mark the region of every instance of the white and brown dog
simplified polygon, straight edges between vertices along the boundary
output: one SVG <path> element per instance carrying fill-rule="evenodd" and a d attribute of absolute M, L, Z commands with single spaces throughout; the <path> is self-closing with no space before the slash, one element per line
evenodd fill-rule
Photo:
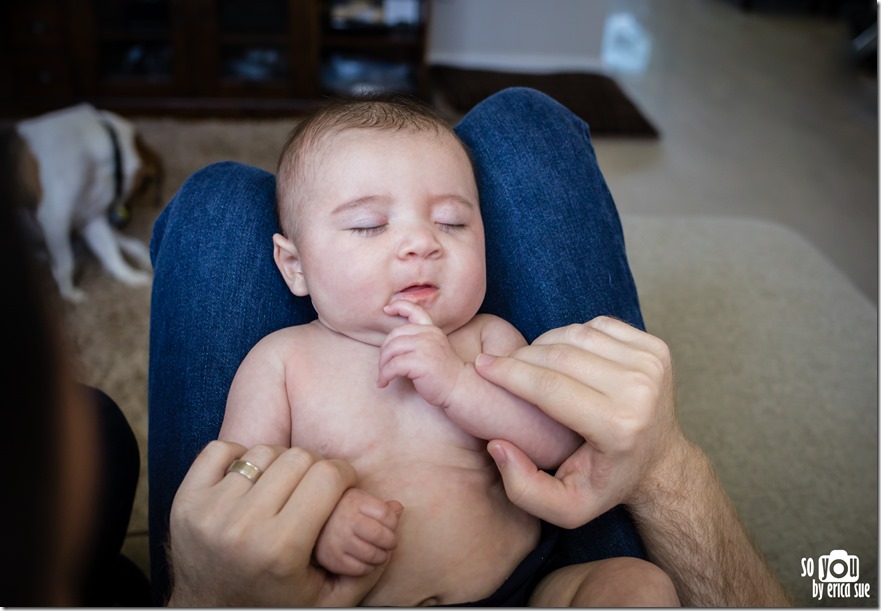
<path fill-rule="evenodd" d="M 129 203 L 152 185 L 157 187 L 162 175 L 161 160 L 155 152 L 145 145 L 132 123 L 111 112 L 97 109 L 89 104 L 81 104 L 15 123 L 15 131 L 20 139 L 13 155 L 17 168 L 19 199 L 31 204 L 49 254 L 52 273 L 62 296 L 70 302 L 81 302 L 86 294 L 74 285 L 74 252 L 72 241 L 74 234 L 79 234 L 107 271 L 117 280 L 130 285 L 145 285 L 151 282 L 149 250 L 140 240 L 121 234 L 116 227 L 127 216 Z"/>

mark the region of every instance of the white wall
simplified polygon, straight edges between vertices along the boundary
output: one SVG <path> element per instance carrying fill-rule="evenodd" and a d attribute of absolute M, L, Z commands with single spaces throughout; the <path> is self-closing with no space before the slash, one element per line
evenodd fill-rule
<path fill-rule="evenodd" d="M 603 30 L 608 11 L 607 0 L 433 0 L 427 63 L 472 68 L 485 68 L 515 71 L 542 72 L 557 70 L 598 70 L 602 68 L 601 55 Z"/>

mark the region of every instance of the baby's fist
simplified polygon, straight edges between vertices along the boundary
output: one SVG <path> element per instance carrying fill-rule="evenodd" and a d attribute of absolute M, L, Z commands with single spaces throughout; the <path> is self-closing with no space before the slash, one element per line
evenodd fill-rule
<path fill-rule="evenodd" d="M 319 535 L 315 549 L 315 561 L 331 573 L 355 577 L 365 575 L 388 561 L 397 543 L 395 531 L 404 506 L 396 501 L 383 501 L 359 489 L 352 488 L 346 491 Z"/>

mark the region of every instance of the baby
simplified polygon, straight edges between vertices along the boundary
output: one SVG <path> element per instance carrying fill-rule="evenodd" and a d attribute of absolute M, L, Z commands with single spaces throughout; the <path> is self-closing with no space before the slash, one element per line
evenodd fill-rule
<path fill-rule="evenodd" d="M 469 154 L 454 132 L 426 106 L 402 96 L 333 102 L 297 126 L 280 157 L 277 190 L 279 224 L 285 235 L 273 235 L 275 262 L 293 295 L 310 296 L 319 319 L 309 324 L 279 330 L 260 341 L 244 359 L 231 386 L 220 438 L 247 445 L 270 444 L 305 447 L 327 457 L 346 459 L 358 470 L 358 488 L 346 492 L 316 543 L 315 561 L 331 572 L 343 575 L 361 575 L 389 561 L 381 578 L 361 604 L 388 606 L 455 604 L 488 598 L 517 570 L 518 580 L 526 566 L 540 567 L 547 552 L 535 552 L 543 533 L 539 520 L 516 507 L 508 499 L 484 440 L 504 438 L 523 449 L 541 469 L 554 469 L 584 441 L 535 407 L 481 378 L 472 365 L 480 353 L 507 355 L 526 343 L 518 331 L 500 318 L 478 313 L 486 291 L 484 236 L 476 182 Z M 565 603 L 586 601 L 575 596 L 584 575 L 601 575 L 603 562 L 571 567 L 546 591 L 561 592 Z M 644 562 L 637 571 L 661 572 Z M 609 568 L 609 584 L 621 574 Z"/>

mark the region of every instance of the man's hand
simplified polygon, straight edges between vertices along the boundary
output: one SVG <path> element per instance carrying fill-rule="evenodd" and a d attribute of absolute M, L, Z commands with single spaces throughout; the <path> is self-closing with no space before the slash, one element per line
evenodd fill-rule
<path fill-rule="evenodd" d="M 508 358 L 478 357 L 476 368 L 482 376 L 540 407 L 546 413 L 582 436 L 585 443 L 561 465 L 554 476 L 538 470 L 519 448 L 503 440 L 491 440 L 489 448 L 501 471 L 509 498 L 523 509 L 550 522 L 569 528 L 580 526 L 617 505 L 639 503 L 656 470 L 663 469 L 665 455 L 685 442 L 675 417 L 672 367 L 669 351 L 662 341 L 616 319 L 601 317 L 584 324 L 551 330 Z"/>
<path fill-rule="evenodd" d="M 448 407 L 450 394 L 456 386 L 458 378 L 464 373 L 465 365 L 453 349 L 446 334 L 434 324 L 429 314 L 419 305 L 403 300 L 398 300 L 384 307 L 385 314 L 406 318 L 408 322 L 389 333 L 380 350 L 378 386 L 384 389 L 395 377 L 404 377 L 412 380 L 417 391 L 429 404 L 444 408 Z"/>
<path fill-rule="evenodd" d="M 324 460 L 307 450 L 265 446 L 257 446 L 248 450 L 236 443 L 216 441 L 208 445 L 195 461 L 176 494 L 170 517 L 170 554 L 172 569 L 173 591 L 168 605 L 211 607 L 230 606 L 253 607 L 288 606 L 352 606 L 359 603 L 384 572 L 376 569 L 364 578 L 332 576 L 311 563 L 312 553 L 320 531 L 345 491 L 356 483 L 356 473 L 352 466 L 342 460 Z M 259 467 L 261 475 L 253 482 L 237 472 L 227 473 L 227 467 L 238 457 Z"/>
<path fill-rule="evenodd" d="M 585 324 L 552 330 L 507 358 L 479 357 L 475 366 L 481 375 L 529 401 L 582 436 L 585 443 L 562 464 L 554 477 L 538 470 L 516 446 L 502 440 L 491 440 L 488 448 L 500 468 L 509 499 L 524 510 L 564 527 L 577 527 L 621 503 L 628 506 L 646 545 L 649 558 L 668 573 L 684 606 L 733 607 L 787 606 L 792 602 L 750 538 L 703 451 L 686 439 L 675 416 L 672 365 L 668 347 L 660 340 L 615 319 L 600 317 Z"/>

